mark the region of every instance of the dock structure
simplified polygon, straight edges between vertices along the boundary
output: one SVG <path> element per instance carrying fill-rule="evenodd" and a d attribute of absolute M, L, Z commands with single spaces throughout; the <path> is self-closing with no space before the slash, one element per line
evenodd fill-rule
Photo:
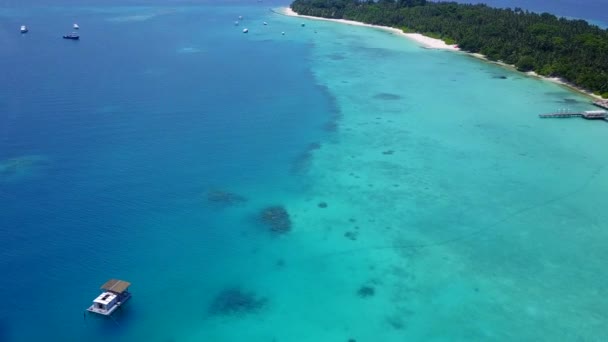
<path fill-rule="evenodd" d="M 593 110 L 595 111 L 572 112 L 568 111 L 564 112 L 559 112 L 543 114 L 538 115 L 541 118 L 564 118 L 581 117 L 588 120 L 603 120 L 608 121 L 608 112 L 604 110 Z"/>
<path fill-rule="evenodd" d="M 593 104 L 601 108 L 606 109 L 608 110 L 608 100 L 596 100 L 598 101 L 594 101 Z"/>
<path fill-rule="evenodd" d="M 128 290 L 130 283 L 122 280 L 111 279 L 101 286 L 102 293 L 98 297 L 93 300 L 93 304 L 87 309 L 87 311 L 107 316 L 111 315 L 115 310 L 131 298 L 131 294 Z"/>

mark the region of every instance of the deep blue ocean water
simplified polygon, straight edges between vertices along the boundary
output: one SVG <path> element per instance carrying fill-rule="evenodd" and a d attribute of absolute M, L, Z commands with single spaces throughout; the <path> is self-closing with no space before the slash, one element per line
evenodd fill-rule
<path fill-rule="evenodd" d="M 254 42 L 232 25 L 239 14 L 251 18 L 267 16 L 268 5 L 221 4 L 136 7 L 115 7 L 106 3 L 88 8 L 68 2 L 48 8 L 19 3 L 2 10 L 0 68 L 3 77 L 0 92 L 0 209 L 0 270 L 4 279 L 5 306 L 0 310 L 0 341 L 77 340 L 95 341 L 95 334 L 79 335 L 83 319 L 81 312 L 109 276 L 126 278 L 139 286 L 143 281 L 161 284 L 174 265 L 201 257 L 199 272 L 206 273 L 206 265 L 238 245 L 224 242 L 236 231 L 234 224 L 218 218 L 217 208 L 207 203 L 206 192 L 216 189 L 234 191 L 248 197 L 264 197 L 299 185 L 291 170 L 311 144 L 326 135 L 324 125 L 332 118 L 329 94 L 313 81 L 307 60 L 309 54 L 307 45 L 281 41 Z M 71 31 L 72 22 L 80 23 L 81 40 L 77 42 L 62 40 L 61 35 Z M 154 249 L 157 258 L 166 258 L 168 264 L 143 263 Z M 185 245 L 197 251 L 184 259 L 174 253 Z M 15 29 L 25 22 L 31 31 L 21 36 Z M 198 231 L 200 240 L 193 242 L 191 232 Z M 163 241 L 170 235 L 174 241 Z"/>
<path fill-rule="evenodd" d="M 420 340 L 442 340 L 454 333 L 454 340 L 507 339 L 508 334 L 534 330 L 536 323 L 553 330 L 552 320 L 567 305 L 589 325 L 562 328 L 575 339 L 582 330 L 597 338 L 606 317 L 594 300 L 596 266 L 574 265 L 586 296 L 556 295 L 543 302 L 530 275 L 543 274 L 538 283 L 566 283 L 569 268 L 559 268 L 586 253 L 601 261 L 603 236 L 579 235 L 591 244 L 577 251 L 565 243 L 544 242 L 560 254 L 538 252 L 542 243 L 530 238 L 586 228 L 586 232 L 601 232 L 603 221 L 578 203 L 601 196 L 604 159 L 600 146 L 575 151 L 568 148 L 602 137 L 605 131 L 587 122 L 543 122 L 543 135 L 528 130 L 539 129 L 535 111 L 562 107 L 589 108 L 583 97 L 548 83 L 533 80 L 463 56 L 419 49 L 409 41 L 403 49 L 394 36 L 368 29 L 307 23 L 320 31 L 302 30 L 300 20 L 277 15 L 267 10 L 287 2 L 214 1 L 130 2 L 66 1 L 52 4 L 30 0 L 0 4 L 0 269 L 4 304 L 0 309 L 0 341 L 337 341 L 360 336 L 357 341 L 402 341 L 405 335 Z M 513 212 L 534 212 L 530 217 L 515 217 L 511 235 L 502 233 L 450 251 L 400 250 L 396 261 L 385 246 L 422 245 L 485 229 L 496 217 Z M 216 293 L 236 285 L 270 298 L 266 313 L 243 317 L 209 317 L 208 308 Z M 112 276 L 132 281 L 133 300 L 112 320 L 82 314 L 103 282 Z M 259 208 L 286 203 L 295 225 L 293 235 L 276 237 L 258 223 Z M 551 1 L 520 4 L 530 9 L 602 21 L 601 4 L 590 0 L 587 5 Z M 231 191 L 249 199 L 230 208 L 208 202 L 208 192 L 215 190 Z M 418 118 L 417 127 L 403 118 L 421 116 L 429 107 L 450 115 L 448 128 L 431 116 Z M 428 104 L 435 89 L 453 89 L 445 98 L 454 101 L 454 108 Z M 458 320 L 460 306 L 481 312 L 474 328 Z M 517 207 L 523 198 L 549 206 L 551 215 Z M 363 302 L 357 291 L 361 284 L 377 287 L 376 302 Z M 402 225 L 424 226 L 422 237 L 416 228 L 388 243 L 384 240 Z M 500 113 L 515 113 L 511 122 L 483 116 L 495 107 L 500 100 Z M 81 42 L 61 40 L 75 22 L 80 23 Z M 554 204 L 563 193 L 574 195 L 572 207 Z M 394 154 L 407 165 L 396 169 L 383 159 Z M 509 253 L 513 238 L 534 242 Z M 481 214 L 460 211 L 461 203 L 475 203 Z M 433 328 L 436 313 L 445 323 L 443 335 Z M 402 125 L 394 135 L 393 125 L 372 130 L 380 121 Z M 460 268 L 492 275 L 477 280 Z M 447 159 L 457 171 L 436 172 Z M 478 263 L 467 268 L 460 261 L 470 254 Z M 323 200 L 329 201 L 328 217 L 318 213 Z M 413 63 L 398 72 L 402 54 Z M 392 192 L 378 194 L 369 190 L 383 185 Z M 443 203 L 457 192 L 460 205 Z M 446 153 L 438 135 L 447 136 L 449 148 Z M 444 217 L 454 224 L 444 237 Z M 492 86 L 497 96 L 484 95 L 489 81 Z M 27 35 L 18 34 L 22 23 L 31 27 Z M 366 235 L 366 227 L 378 228 L 383 233 Z M 232 25 L 239 15 L 246 17 L 239 27 Z M 561 178 L 553 188 L 542 181 Z M 442 271 L 456 273 L 444 283 Z M 400 96 L 391 94 L 401 87 L 409 90 Z M 567 173 L 568 157 L 577 161 Z M 526 259 L 526 255 L 538 256 L 542 263 Z M 466 226 L 473 216 L 479 226 Z M 512 321 L 533 326 L 504 325 Z M 505 82 L 493 78 L 508 73 Z M 371 163 L 352 164 L 368 157 Z M 512 91 L 517 101 L 504 96 Z M 270 23 L 263 32 L 261 21 Z M 482 299 L 474 297 L 481 287 Z M 513 7 L 518 3 L 495 3 Z"/>

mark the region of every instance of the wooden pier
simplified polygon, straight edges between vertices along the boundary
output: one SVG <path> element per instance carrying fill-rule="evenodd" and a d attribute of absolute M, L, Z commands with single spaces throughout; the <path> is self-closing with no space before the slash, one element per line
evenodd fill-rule
<path fill-rule="evenodd" d="M 608 100 L 596 100 L 598 101 L 594 101 L 593 104 L 601 108 L 606 109 L 608 110 Z"/>
<path fill-rule="evenodd" d="M 538 115 L 541 118 L 564 118 L 581 117 L 588 120 L 603 120 L 608 121 L 608 112 L 603 110 L 596 110 L 594 111 L 572 112 L 567 111 L 565 112 L 559 112 L 543 114 Z"/>

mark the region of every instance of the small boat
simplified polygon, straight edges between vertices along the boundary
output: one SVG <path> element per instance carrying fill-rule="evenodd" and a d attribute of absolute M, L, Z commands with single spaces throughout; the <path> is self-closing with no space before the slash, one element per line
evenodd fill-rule
<path fill-rule="evenodd" d="M 285 35 L 285 32 L 281 32 L 282 35 Z"/>
<path fill-rule="evenodd" d="M 27 27 L 28 26 L 22 25 L 20 28 L 20 32 L 23 33 L 27 33 L 29 31 Z"/>
<path fill-rule="evenodd" d="M 234 24 L 236 26 L 240 25 L 239 24 L 239 21 L 235 21 Z"/>
<path fill-rule="evenodd" d="M 131 284 L 126 281 L 114 279 L 111 279 L 101 286 L 102 293 L 93 300 L 93 304 L 86 310 L 88 311 L 106 316 L 110 316 L 113 312 L 131 298 L 131 293 L 127 290 Z"/>
<path fill-rule="evenodd" d="M 243 16 L 239 16 L 238 19 L 241 20 L 243 19 Z"/>
<path fill-rule="evenodd" d="M 266 27 L 267 23 L 268 22 L 263 22 L 263 26 L 264 24 Z"/>
<path fill-rule="evenodd" d="M 73 32 L 70 34 L 64 35 L 63 37 L 64 39 L 75 40 L 79 40 L 79 35 L 74 32 Z"/>
<path fill-rule="evenodd" d="M 79 29 L 79 25 L 75 23 L 73 25 L 73 29 L 78 30 Z"/>
<path fill-rule="evenodd" d="M 243 29 L 242 33 L 243 32 L 244 33 L 248 33 L 249 31 L 247 28 Z"/>

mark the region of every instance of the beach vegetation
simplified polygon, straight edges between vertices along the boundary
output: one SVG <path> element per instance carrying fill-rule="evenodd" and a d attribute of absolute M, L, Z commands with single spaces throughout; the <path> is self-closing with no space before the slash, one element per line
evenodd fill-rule
<path fill-rule="evenodd" d="M 534 13 L 520 8 L 506 9 L 493 8 L 482 4 L 462 4 L 451 2 L 435 2 L 420 0 L 295 0 L 291 6 L 294 11 L 300 14 L 327 18 L 352 20 L 370 24 L 399 28 L 407 33 L 420 32 L 430 37 L 442 39 L 449 44 L 456 44 L 464 51 L 484 54 L 489 60 L 500 61 L 515 66 L 522 71 L 534 71 L 542 76 L 557 77 L 578 87 L 604 95 L 608 94 L 608 31 L 583 20 L 561 18 L 549 13 Z"/>
<path fill-rule="evenodd" d="M 524 72 L 533 71 L 534 69 L 534 65 L 535 61 L 533 57 L 529 56 L 523 56 L 517 61 L 516 66 L 518 70 Z"/>

